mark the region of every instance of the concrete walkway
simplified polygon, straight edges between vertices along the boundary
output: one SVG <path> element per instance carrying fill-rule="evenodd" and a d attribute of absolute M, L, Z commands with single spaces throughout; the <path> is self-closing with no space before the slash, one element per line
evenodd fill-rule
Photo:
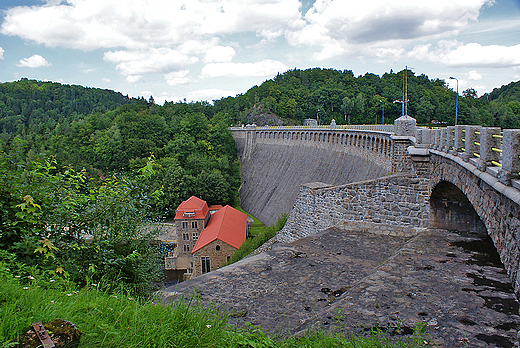
<path fill-rule="evenodd" d="M 262 327 L 269 334 L 292 335 L 312 327 L 342 331 L 346 333 L 366 333 L 373 327 L 389 328 L 392 333 L 410 334 L 416 323 L 426 323 L 426 333 L 436 346 L 453 347 L 512 347 L 516 345 L 520 320 L 517 302 L 507 276 L 492 246 L 486 246 L 483 236 L 458 234 L 442 230 L 429 229 L 408 240 L 399 237 L 383 236 L 366 232 L 345 231 L 338 225 L 319 234 L 284 245 L 275 246 L 270 250 L 164 290 L 166 300 L 192 295 L 195 290 L 202 301 L 219 305 L 229 313 L 231 322 L 238 325 L 248 322 Z"/>

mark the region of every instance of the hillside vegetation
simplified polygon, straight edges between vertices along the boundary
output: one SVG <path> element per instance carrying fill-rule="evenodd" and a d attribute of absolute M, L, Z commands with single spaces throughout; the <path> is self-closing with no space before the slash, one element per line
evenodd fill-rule
<path fill-rule="evenodd" d="M 329 124 L 333 117 L 338 124 L 366 124 L 381 123 L 383 104 L 385 122 L 390 124 L 401 115 L 401 103 L 393 103 L 402 100 L 404 70 L 398 73 L 390 72 L 380 76 L 369 73 L 356 78 L 350 70 L 340 71 L 336 70 L 315 68 L 306 70 L 290 70 L 248 90 L 245 94 L 219 100 L 215 102 L 215 109 L 229 114 L 234 120 L 246 123 L 256 121 L 262 113 L 272 113 L 282 118 L 286 124 L 301 124 L 305 118 L 320 118 L 323 124 Z M 477 98 L 476 90 L 470 89 L 459 92 L 458 124 L 471 124 L 512 128 L 520 128 L 520 82 L 515 82 Z M 416 75 L 408 69 L 407 74 L 408 106 L 408 114 L 416 119 L 419 124 L 428 125 L 439 122 L 449 125 L 454 125 L 456 93 L 447 87 L 445 80 L 431 79 L 424 75 Z"/>

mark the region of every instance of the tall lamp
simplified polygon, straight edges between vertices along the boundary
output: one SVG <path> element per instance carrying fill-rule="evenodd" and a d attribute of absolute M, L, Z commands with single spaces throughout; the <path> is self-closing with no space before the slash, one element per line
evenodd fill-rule
<path fill-rule="evenodd" d="M 381 100 L 378 101 L 381 103 L 382 103 L 382 125 L 384 125 L 384 102 Z"/>
<path fill-rule="evenodd" d="M 456 94 L 456 104 L 455 121 L 455 127 L 457 124 L 458 108 L 458 79 L 454 77 L 449 77 L 449 79 L 452 79 L 457 81 Z"/>

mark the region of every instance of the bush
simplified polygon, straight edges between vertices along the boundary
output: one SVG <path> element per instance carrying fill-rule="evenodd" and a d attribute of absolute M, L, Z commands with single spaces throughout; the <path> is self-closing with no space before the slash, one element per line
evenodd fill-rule
<path fill-rule="evenodd" d="M 135 295 L 147 295 L 148 284 L 158 275 L 159 253 L 151 242 L 155 231 L 145 227 L 151 222 L 145 216 L 149 200 L 139 181 L 148 175 L 152 175 L 151 166 L 146 166 L 134 179 L 116 175 L 96 181 L 87 179 L 85 171 L 77 172 L 70 168 L 57 170 L 55 160 L 35 162 L 28 166 L 0 153 L 0 210 L 4 212 L 0 217 L 0 247 L 14 256 L 14 260 L 4 260 L 14 269 L 18 263 L 52 275 L 61 274 L 81 287 L 89 281 L 97 283 L 106 278 L 112 286 L 129 290 Z"/>

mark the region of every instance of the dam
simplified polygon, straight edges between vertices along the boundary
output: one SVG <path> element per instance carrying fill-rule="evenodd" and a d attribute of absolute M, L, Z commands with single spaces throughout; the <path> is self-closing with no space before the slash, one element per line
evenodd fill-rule
<path fill-rule="evenodd" d="M 423 324 L 431 345 L 439 347 L 512 347 L 517 345 L 520 320 L 518 313 L 520 216 L 520 130 L 512 130 L 462 125 L 440 129 L 427 129 L 415 126 L 415 120 L 405 115 L 392 126 L 338 127 L 248 127 L 232 129 L 242 166 L 242 184 L 240 195 L 244 209 L 269 224 L 282 212 L 290 214 L 286 225 L 275 237 L 269 250 L 165 290 L 165 299 L 181 298 L 196 292 L 201 301 L 220 305 L 228 311 L 232 323 L 260 325 L 270 334 L 293 335 L 311 328 L 336 329 L 349 334 L 369 331 L 376 326 L 394 334 L 410 334 L 414 325 Z"/>

